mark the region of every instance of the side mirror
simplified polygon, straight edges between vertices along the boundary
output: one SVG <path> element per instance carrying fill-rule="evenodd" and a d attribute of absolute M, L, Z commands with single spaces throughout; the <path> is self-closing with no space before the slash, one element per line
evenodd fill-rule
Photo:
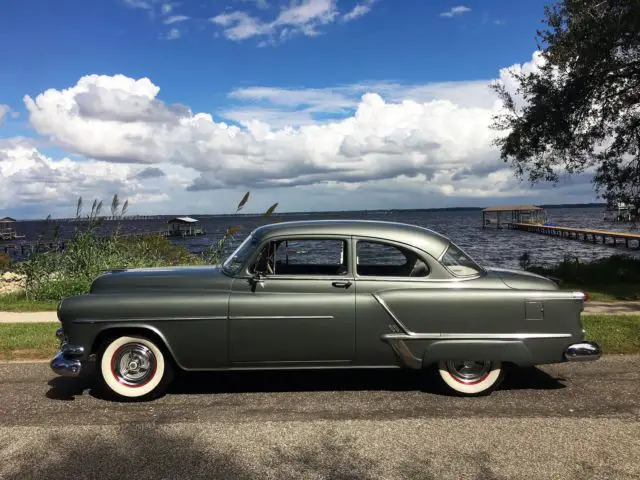
<path fill-rule="evenodd" d="M 254 272 L 253 276 L 249 279 L 249 282 L 252 286 L 254 288 L 257 286 L 264 287 L 264 278 L 265 276 L 263 272 Z"/>

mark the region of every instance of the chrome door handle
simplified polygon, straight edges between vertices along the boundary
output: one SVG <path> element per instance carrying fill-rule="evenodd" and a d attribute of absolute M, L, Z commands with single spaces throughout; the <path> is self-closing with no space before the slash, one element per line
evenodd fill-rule
<path fill-rule="evenodd" d="M 338 288 L 347 288 L 353 283 L 349 281 L 334 281 L 333 283 L 332 281 L 332 286 Z"/>

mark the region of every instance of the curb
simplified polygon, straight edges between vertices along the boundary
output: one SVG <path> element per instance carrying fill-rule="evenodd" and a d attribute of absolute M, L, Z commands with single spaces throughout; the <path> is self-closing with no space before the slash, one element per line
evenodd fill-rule
<path fill-rule="evenodd" d="M 10 312 L 0 311 L 0 324 L 17 323 L 55 323 L 59 322 L 56 311 L 42 312 Z"/>
<path fill-rule="evenodd" d="M 0 365 L 24 364 L 47 364 L 51 361 L 50 360 L 44 359 L 35 359 L 31 360 L 27 359 L 24 359 L 20 360 L 0 360 Z"/>

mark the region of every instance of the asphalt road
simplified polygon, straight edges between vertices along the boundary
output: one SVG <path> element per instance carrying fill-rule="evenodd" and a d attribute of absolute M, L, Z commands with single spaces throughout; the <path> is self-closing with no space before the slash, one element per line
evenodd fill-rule
<path fill-rule="evenodd" d="M 596 362 L 547 366 L 540 369 L 514 369 L 498 391 L 485 398 L 461 398 L 446 396 L 436 388 L 434 380 L 419 372 L 385 371 L 202 374 L 183 376 L 167 396 L 150 403 L 118 403 L 100 398 L 92 388 L 90 377 L 67 379 L 54 377 L 46 364 L 0 364 L 0 479 L 113 478 L 163 478 L 386 479 L 521 479 L 640 479 L 640 356 L 607 356 Z"/>

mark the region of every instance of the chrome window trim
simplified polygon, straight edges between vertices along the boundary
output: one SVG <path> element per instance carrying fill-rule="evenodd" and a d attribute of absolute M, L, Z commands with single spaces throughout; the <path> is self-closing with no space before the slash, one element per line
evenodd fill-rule
<path fill-rule="evenodd" d="M 276 315 L 272 316 L 266 315 L 241 315 L 237 316 L 229 316 L 229 320 L 261 320 L 265 319 L 269 320 L 274 319 L 326 319 L 328 320 L 336 318 L 334 316 L 326 315 L 313 316 L 313 315 L 308 316 L 302 315 L 293 315 L 289 316 L 283 315 Z"/>
<path fill-rule="evenodd" d="M 286 276 L 272 275 L 264 275 L 260 278 L 264 281 L 285 280 L 314 280 L 335 281 L 354 280 L 354 276 L 348 276 L 348 274 L 343 275 L 327 276 L 310 276 L 302 275 L 294 276 L 290 275 Z M 242 277 L 234 277 L 237 279 L 244 279 L 249 280 L 255 277 L 251 276 L 244 276 Z M 295 292 L 280 292 L 283 293 L 297 293 Z"/>
<path fill-rule="evenodd" d="M 359 281 L 379 281 L 377 282 L 388 281 L 398 282 L 433 283 L 438 282 L 443 283 L 447 283 L 454 287 L 458 283 L 466 282 L 472 280 L 474 280 L 481 277 L 481 275 L 470 277 L 442 278 L 414 277 L 403 277 L 381 276 L 362 276 L 356 275 L 354 278 Z"/>

